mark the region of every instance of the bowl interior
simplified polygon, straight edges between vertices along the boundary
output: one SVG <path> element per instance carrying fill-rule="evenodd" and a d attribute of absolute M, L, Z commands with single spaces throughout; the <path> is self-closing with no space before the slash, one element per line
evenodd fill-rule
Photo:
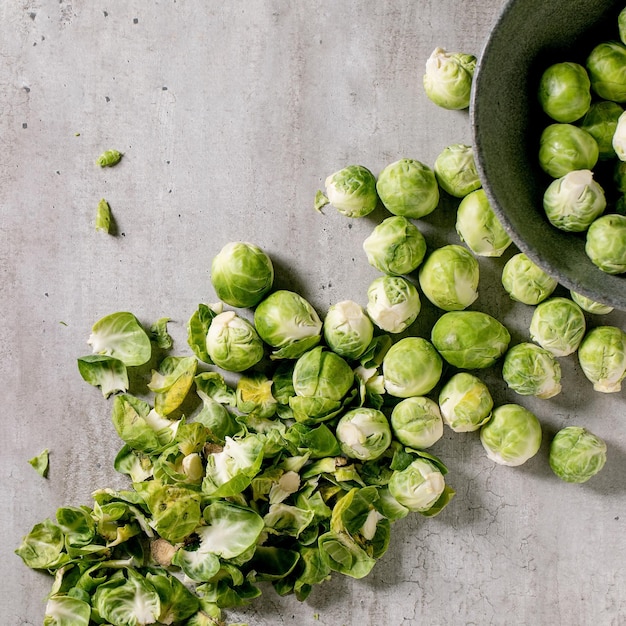
<path fill-rule="evenodd" d="M 617 15 L 624 5 L 614 0 L 551 0 L 510 0 L 503 9 L 481 53 L 476 71 L 470 112 L 477 165 L 488 197 L 494 210 L 520 250 L 567 288 L 622 310 L 626 310 L 626 275 L 608 275 L 593 265 L 584 251 L 585 235 L 562 232 L 553 227 L 545 216 L 542 204 L 543 194 L 550 180 L 538 165 L 539 136 L 549 121 L 541 110 L 536 97 L 538 81 L 544 69 L 552 63 L 568 60 L 583 64 L 592 47 L 602 41 L 617 38 Z M 605 187 L 610 206 L 609 190 Z"/>

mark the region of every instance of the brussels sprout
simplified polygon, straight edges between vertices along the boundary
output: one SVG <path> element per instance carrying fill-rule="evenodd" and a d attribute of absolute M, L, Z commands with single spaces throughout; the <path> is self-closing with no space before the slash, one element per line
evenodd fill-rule
<path fill-rule="evenodd" d="M 361 306 L 355 302 L 348 300 L 334 304 L 330 307 L 323 323 L 323 332 L 326 343 L 334 352 L 345 358 L 356 359 L 362 355 L 370 344 L 373 338 L 373 325 Z"/>
<path fill-rule="evenodd" d="M 490 419 L 494 402 L 488 387 L 479 378 L 466 372 L 461 372 L 454 375 L 443 387 L 439 395 L 439 405 L 444 422 L 455 432 L 471 432 L 477 430 Z"/>
<path fill-rule="evenodd" d="M 429 99 L 442 108 L 453 110 L 465 109 L 469 107 L 473 77 L 477 60 L 473 55 L 461 53 L 450 53 L 438 46 L 431 54 L 427 61 L 423 83 L 425 92 Z"/>
<path fill-rule="evenodd" d="M 583 311 L 594 314 L 602 315 L 607 314 L 613 311 L 613 307 L 596 301 L 590 298 L 576 292 L 570 290 L 570 295 L 573 301 L 577 303 Z"/>
<path fill-rule="evenodd" d="M 514 404 L 505 404 L 494 409 L 490 420 L 480 429 L 480 440 L 489 458 L 496 463 L 508 466 L 518 466 L 524 463 L 537 453 L 541 444 L 542 434 L 540 422 L 534 414 L 520 405 Z"/>
<path fill-rule="evenodd" d="M 574 170 L 555 180 L 549 185 L 544 194 L 543 201 L 543 208 L 548 219 L 552 225 L 562 230 L 572 232 L 581 232 L 587 230 L 591 223 L 603 213 L 606 207 L 606 201 L 603 188 L 594 180 L 592 170 Z"/>
<path fill-rule="evenodd" d="M 425 339 L 418 337 L 405 337 L 393 345 L 387 352 L 383 360 L 382 366 L 385 388 L 390 395 L 403 398 L 424 395 L 433 389 L 439 380 L 442 372 L 442 360 L 432 344 Z"/>
<path fill-rule="evenodd" d="M 518 253 L 509 259 L 502 270 L 501 280 L 504 288 L 512 299 L 530 305 L 535 305 L 549 297 L 558 285 L 558 281 L 547 274 L 535 264 L 523 253 Z"/>
<path fill-rule="evenodd" d="M 435 444 L 443 435 L 443 422 L 441 412 L 436 402 L 424 396 L 414 396 L 402 400 L 393 408 L 390 418 L 392 430 L 397 440 L 405 446 L 416 449 L 425 449 Z"/>
<path fill-rule="evenodd" d="M 212 321 L 208 331 L 206 340 L 208 353 L 213 363 L 227 371 L 240 372 L 254 366 L 263 358 L 264 352 L 263 343 L 252 324 L 247 320 L 237 315 L 232 311 L 226 311 L 217 315 Z"/>
<path fill-rule="evenodd" d="M 322 191 L 318 191 L 316 198 L 315 209 L 320 210 L 329 203 L 336 208 L 338 212 L 346 216 L 355 218 L 366 216 L 376 208 L 378 201 L 378 196 L 376 190 L 376 178 L 369 169 L 360 165 L 350 165 L 327 177 L 325 181 L 326 196 Z"/>
<path fill-rule="evenodd" d="M 295 394 L 304 397 L 319 397 L 339 402 L 348 392 L 354 381 L 354 372 L 343 358 L 333 352 L 325 349 L 321 346 L 317 346 L 300 357 L 296 361 L 293 372 L 293 385 Z"/>
<path fill-rule="evenodd" d="M 287 290 L 278 290 L 266 297 L 256 308 L 254 314 L 254 323 L 257 331 L 262 340 L 275 349 L 272 353 L 272 358 L 297 358 L 305 352 L 318 344 L 321 339 L 322 321 L 313 307 L 309 302 L 297 293 Z"/>
<path fill-rule="evenodd" d="M 435 464 L 423 458 L 418 458 L 401 471 L 394 471 L 389 481 L 389 489 L 392 496 L 401 504 L 412 511 L 423 512 L 431 508 L 443 493 L 445 488 L 445 480 L 442 473 Z"/>
<path fill-rule="evenodd" d="M 586 70 L 582 65 L 571 62 L 561 62 L 550 66 L 545 70 L 540 79 L 538 96 L 540 104 L 547 115 L 558 122 L 567 123 L 573 122 L 581 118 L 589 109 L 591 102 L 590 81 Z"/>
<path fill-rule="evenodd" d="M 482 186 L 479 178 L 472 147 L 464 144 L 454 144 L 445 148 L 436 159 L 433 167 L 438 182 L 441 188 L 454 197 L 461 198 Z"/>
<path fill-rule="evenodd" d="M 618 14 L 618 25 L 619 37 L 622 43 L 626 45 L 626 7 Z"/>
<path fill-rule="evenodd" d="M 605 325 L 596 327 L 588 332 L 579 346 L 578 353 L 579 362 L 584 374 L 593 384 L 594 390 L 605 393 L 621 392 L 621 382 L 626 376 L 626 333 L 617 327 Z"/>
<path fill-rule="evenodd" d="M 512 240 L 499 221 L 490 205 L 484 190 L 479 189 L 465 196 L 458 206 L 456 222 L 456 230 L 461 239 L 475 255 L 489 257 L 500 257 L 511 243 Z"/>
<path fill-rule="evenodd" d="M 478 296 L 479 266 L 474 256 L 466 249 L 460 245 L 450 244 L 434 250 L 423 263 L 419 273 L 419 282 L 424 295 L 436 306 L 446 311 L 459 310 L 464 309 L 474 302 Z"/>
<path fill-rule="evenodd" d="M 339 420 L 336 427 L 336 435 L 342 451 L 345 456 L 363 461 L 373 460 L 381 456 L 389 446 L 392 438 L 389 423 L 385 415 L 380 411 L 374 408 L 360 407 L 346 412 Z"/>
<path fill-rule="evenodd" d="M 416 269 L 422 261 L 426 252 L 426 241 L 418 228 L 405 217 L 397 215 L 387 218 L 378 224 L 362 244 L 369 263 L 378 270 L 387 274 L 394 275 L 408 274 Z"/>
<path fill-rule="evenodd" d="M 550 445 L 549 460 L 550 467 L 558 477 L 567 482 L 574 483 L 584 483 L 599 472 L 605 466 L 607 447 L 603 440 L 584 428 L 576 426 L 568 426 L 557 432 Z"/>
<path fill-rule="evenodd" d="M 603 160 L 615 157 L 615 151 L 613 148 L 612 142 L 618 119 L 624 110 L 619 104 L 609 101 L 600 101 L 592 103 L 587 113 L 581 121 L 581 127 L 594 137 L 599 147 L 599 159 Z"/>
<path fill-rule="evenodd" d="M 252 307 L 259 303 L 269 291 L 273 285 L 274 273 L 272 262 L 268 255 L 256 245 L 245 242 L 230 242 L 224 246 L 214 258 L 211 267 L 211 280 L 218 298 L 230 306 L 241 308 Z"/>
<path fill-rule="evenodd" d="M 585 252 L 594 264 L 603 271 L 609 274 L 620 274 L 626 272 L 626 216 L 615 214 L 607 214 L 596 219 L 588 229 L 585 246 Z"/>
<path fill-rule="evenodd" d="M 431 332 L 431 341 L 439 353 L 449 364 L 462 369 L 483 369 L 491 366 L 506 352 L 511 338 L 507 329 L 495 318 L 485 313 L 477 311 L 454 311 L 443 314 L 435 323 Z"/>
<path fill-rule="evenodd" d="M 607 41 L 599 44 L 593 48 L 586 61 L 586 65 L 590 78 L 592 90 L 601 98 L 616 102 L 626 102 L 626 46 L 619 42 L 613 41 Z"/>
<path fill-rule="evenodd" d="M 575 352 L 578 348 L 584 336 L 586 328 L 586 320 L 581 307 L 572 300 L 561 297 L 555 297 L 540 303 L 534 310 L 529 328 L 531 340 L 558 357 L 566 356 Z"/>
<path fill-rule="evenodd" d="M 426 165 L 416 160 L 404 158 L 387 165 L 379 174 L 377 184 L 377 191 L 381 201 L 391 214 L 417 219 L 432 213 L 439 203 L 439 187 L 433 170 Z"/>
<path fill-rule="evenodd" d="M 400 333 L 410 326 L 416 319 L 421 309 L 421 303 L 418 291 L 412 283 L 400 276 L 381 276 L 372 281 L 367 291 L 368 303 L 366 309 L 371 320 L 382 330 L 392 333 Z"/>
<path fill-rule="evenodd" d="M 593 169 L 599 159 L 599 146 L 591 134 L 579 127 L 569 124 L 555 123 L 546 127 L 541 134 L 539 146 L 539 162 L 542 169 L 553 178 L 560 178 L 572 170 Z"/>
<path fill-rule="evenodd" d="M 622 161 L 626 161 L 626 112 L 623 112 L 618 119 L 614 134 L 612 140 L 612 147 L 617 157 Z"/>
<path fill-rule="evenodd" d="M 547 399 L 553 397 L 561 392 L 561 367 L 553 354 L 540 346 L 529 342 L 523 342 L 509 349 L 504 358 L 502 370 L 502 377 L 511 389 L 521 395 L 533 396 L 543 399 Z"/>

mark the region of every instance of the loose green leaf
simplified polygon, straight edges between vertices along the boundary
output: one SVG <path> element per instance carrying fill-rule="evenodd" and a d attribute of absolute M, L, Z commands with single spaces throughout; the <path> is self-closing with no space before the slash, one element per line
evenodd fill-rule
<path fill-rule="evenodd" d="M 112 394 L 119 392 L 127 392 L 129 385 L 129 380 L 126 365 L 120 359 L 109 356 L 97 354 L 82 356 L 77 360 L 79 372 L 84 380 L 90 384 L 100 388 L 104 397 L 107 398 Z"/>
<path fill-rule="evenodd" d="M 45 449 L 37 455 L 27 461 L 42 477 L 46 478 L 48 474 L 49 468 L 49 449 Z"/>

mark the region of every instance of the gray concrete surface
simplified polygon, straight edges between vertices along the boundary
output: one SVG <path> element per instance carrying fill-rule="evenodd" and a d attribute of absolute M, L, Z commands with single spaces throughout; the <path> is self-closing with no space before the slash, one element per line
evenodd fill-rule
<path fill-rule="evenodd" d="M 420 84 L 425 60 L 435 46 L 478 54 L 502 4 L 501 0 L 408 0 L 378 1 L 194 0 L 20 0 L 0 3 L 0 380 L 3 386 L 0 530 L 0 623 L 12 626 L 40 625 L 51 580 L 24 567 L 13 551 L 25 533 L 61 505 L 87 503 L 94 488 L 127 484 L 114 471 L 111 463 L 120 445 L 109 419 L 109 404 L 77 375 L 76 358 L 89 352 L 86 342 L 92 323 L 111 311 L 130 310 L 147 323 L 168 315 L 178 350 L 186 352 L 185 323 L 199 302 L 214 301 L 208 270 L 213 256 L 228 240 L 245 239 L 257 242 L 275 258 L 278 284 L 300 291 L 323 313 L 332 302 L 349 298 L 365 304 L 365 290 L 377 272 L 367 264 L 360 245 L 380 216 L 350 221 L 331 210 L 321 216 L 312 209 L 314 194 L 328 174 L 350 163 L 362 163 L 376 172 L 401 156 L 431 163 L 446 144 L 471 141 L 467 112 L 446 112 L 427 101 Z M 227 618 L 257 625 L 603 625 L 626 624 L 626 439 L 624 392 L 607 395 L 592 392 L 574 357 L 563 358 L 564 392 L 551 400 L 523 399 L 507 389 L 494 371 L 488 381 L 498 402 L 518 401 L 539 415 L 546 435 L 540 453 L 519 469 L 497 466 L 487 459 L 476 435 L 447 432 L 433 451 L 446 461 L 457 497 L 440 516 L 429 520 L 415 515 L 395 524 L 390 549 L 368 578 L 358 581 L 337 576 L 314 591 L 305 603 L 276 596 L 270 588 L 247 610 L 230 612 Z M 584 485 L 566 485 L 552 474 L 547 461 L 548 440 L 559 427 L 583 424 L 608 441 L 608 461 L 602 473 Z M 481 261 L 480 297 L 473 308 L 491 312 L 510 328 L 516 342 L 526 337 L 532 308 L 511 303 L 499 285 L 499 271 L 513 248 L 501 259 Z M 431 246 L 454 240 L 454 203 L 446 201 L 421 225 Z M 110 202 L 118 231 L 114 237 L 94 232 L 94 208 L 102 196 Z M 48 479 L 40 478 L 26 461 L 45 447 L 50 449 L 51 468 Z M 119 167 L 102 171 L 93 161 L 106 148 L 118 148 L 125 155 Z M 411 332 L 426 335 L 436 313 L 427 305 Z M 588 322 L 626 326 L 626 315 L 616 312 Z"/>

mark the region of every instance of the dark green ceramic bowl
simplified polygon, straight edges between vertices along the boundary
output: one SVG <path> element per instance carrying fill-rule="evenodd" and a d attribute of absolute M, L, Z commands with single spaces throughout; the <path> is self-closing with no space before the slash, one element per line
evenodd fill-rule
<path fill-rule="evenodd" d="M 583 64 L 592 47 L 601 41 L 617 38 L 617 15 L 625 4 L 614 0 L 510 0 L 504 7 L 480 55 L 475 77 L 470 111 L 477 164 L 485 190 L 494 210 L 519 249 L 564 286 L 602 303 L 626 310 L 626 275 L 608 275 L 591 263 L 584 250 L 585 235 L 562 232 L 552 226 L 545 216 L 542 204 L 543 194 L 551 179 L 540 169 L 537 159 L 539 136 L 549 122 L 537 103 L 537 85 L 543 70 L 552 63 L 569 60 Z M 610 212 L 616 199 L 610 195 L 609 186 L 605 186 Z"/>

